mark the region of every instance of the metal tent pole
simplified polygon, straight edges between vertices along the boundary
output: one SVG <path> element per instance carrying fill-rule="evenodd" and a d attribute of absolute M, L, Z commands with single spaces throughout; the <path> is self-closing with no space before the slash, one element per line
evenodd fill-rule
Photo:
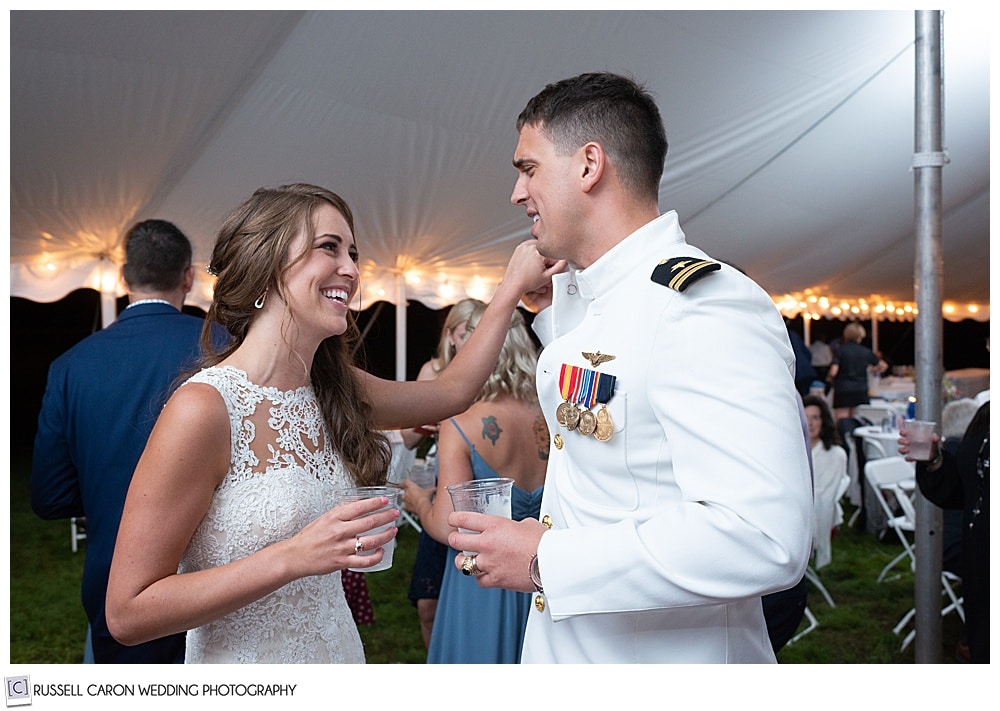
<path fill-rule="evenodd" d="M 401 272 L 396 274 L 396 327 L 395 331 L 396 339 L 396 367 L 395 376 L 397 381 L 406 381 L 407 339 L 407 305 L 405 275 Z"/>
<path fill-rule="evenodd" d="M 913 164 L 915 187 L 915 299 L 918 311 L 915 327 L 916 389 L 916 418 L 941 422 L 942 346 L 941 299 L 943 263 L 941 250 L 942 228 L 942 169 L 948 160 L 942 149 L 942 110 L 941 11 L 915 11 L 915 152 Z M 919 493 L 918 488 L 915 503 L 916 513 L 915 550 L 917 560 L 914 585 L 916 642 L 915 647 L 915 663 L 938 663 L 941 656 L 941 628 L 942 512 Z"/>
<path fill-rule="evenodd" d="M 117 275 L 115 265 L 110 258 L 102 257 L 100 263 L 100 286 L 100 296 L 102 328 L 107 328 L 117 319 L 117 302 L 116 289 Z"/>

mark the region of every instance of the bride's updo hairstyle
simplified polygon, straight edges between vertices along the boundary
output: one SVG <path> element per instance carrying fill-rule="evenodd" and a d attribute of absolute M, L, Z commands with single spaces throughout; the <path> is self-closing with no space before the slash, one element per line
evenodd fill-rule
<path fill-rule="evenodd" d="M 354 234 L 353 214 L 345 200 L 327 189 L 309 184 L 297 183 L 274 188 L 261 188 L 229 214 L 219 230 L 208 271 L 217 277 L 213 298 L 202 334 L 202 346 L 206 355 L 202 367 L 216 365 L 241 346 L 258 309 L 255 305 L 262 297 L 271 298 L 284 292 L 286 270 L 306 254 L 290 254 L 290 247 L 300 230 L 307 230 L 311 245 L 314 210 L 324 204 L 329 204 L 342 214 Z M 354 370 L 353 354 L 360 335 L 353 312 L 348 311 L 346 333 L 325 339 L 317 350 L 309 376 L 329 430 L 333 446 L 358 485 L 371 485 L 385 483 L 390 459 L 388 442 L 375 426 L 372 411 Z M 210 335 L 211 323 L 219 323 L 233 338 L 219 353 L 214 350 Z"/>

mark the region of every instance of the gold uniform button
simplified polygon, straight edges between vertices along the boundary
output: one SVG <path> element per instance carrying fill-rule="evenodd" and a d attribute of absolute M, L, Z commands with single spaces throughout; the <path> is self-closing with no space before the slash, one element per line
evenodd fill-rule
<path fill-rule="evenodd" d="M 563 439 L 559 433 L 555 433 L 553 440 L 555 446 L 558 450 L 562 450 L 564 444 Z"/>
<path fill-rule="evenodd" d="M 546 514 L 541 518 L 541 523 L 548 528 L 551 529 L 553 524 L 552 519 L 550 515 Z"/>
<path fill-rule="evenodd" d="M 535 609 L 539 612 L 544 612 L 545 608 L 545 602 L 544 598 L 541 594 L 537 594 L 534 599 L 534 603 Z"/>

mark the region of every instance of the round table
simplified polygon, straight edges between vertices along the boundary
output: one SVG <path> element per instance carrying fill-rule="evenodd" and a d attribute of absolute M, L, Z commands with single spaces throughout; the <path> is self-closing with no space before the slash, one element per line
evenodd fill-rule
<path fill-rule="evenodd" d="M 884 431 L 877 425 L 859 427 L 853 430 L 853 436 L 862 438 L 867 443 L 872 443 L 871 447 L 865 446 L 865 456 L 866 460 L 887 456 L 898 456 L 898 441 L 900 434 L 898 430 Z"/>
<path fill-rule="evenodd" d="M 862 451 L 854 463 L 855 471 L 859 471 L 862 484 L 863 507 L 865 514 L 865 530 L 881 536 L 886 526 L 885 516 L 863 476 L 863 462 L 883 457 L 900 456 L 898 450 L 898 440 L 900 436 L 899 430 L 883 431 L 881 426 L 864 426 L 853 429 L 852 434 L 856 441 L 861 443 Z M 916 485 L 915 479 L 899 484 L 904 491 L 913 491 Z"/>

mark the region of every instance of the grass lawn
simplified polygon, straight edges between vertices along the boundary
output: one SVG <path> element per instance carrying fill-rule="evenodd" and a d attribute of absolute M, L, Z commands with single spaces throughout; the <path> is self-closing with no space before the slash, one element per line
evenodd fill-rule
<path fill-rule="evenodd" d="M 29 461 L 13 461 L 11 468 L 10 566 L 10 663 L 76 664 L 81 662 L 87 623 L 79 598 L 85 542 L 78 553 L 71 552 L 68 520 L 44 522 L 31 513 L 28 490 Z M 833 562 L 819 574 L 837 606 L 831 609 L 812 586 L 809 590 L 809 606 L 820 626 L 779 652 L 778 661 L 785 664 L 843 663 L 874 664 L 914 663 L 914 644 L 900 653 L 901 638 L 892 633 L 892 627 L 913 605 L 913 575 L 908 572 L 890 582 L 876 583 L 881 568 L 900 551 L 899 543 L 879 542 L 871 534 L 844 528 L 833 538 Z M 369 664 L 423 664 L 426 655 L 420 634 L 416 610 L 406 597 L 419 536 L 411 526 L 402 526 L 391 570 L 367 575 L 376 618 L 375 625 L 360 628 Z M 946 616 L 942 626 L 941 662 L 954 663 L 954 649 L 963 629 L 956 614 Z"/>

